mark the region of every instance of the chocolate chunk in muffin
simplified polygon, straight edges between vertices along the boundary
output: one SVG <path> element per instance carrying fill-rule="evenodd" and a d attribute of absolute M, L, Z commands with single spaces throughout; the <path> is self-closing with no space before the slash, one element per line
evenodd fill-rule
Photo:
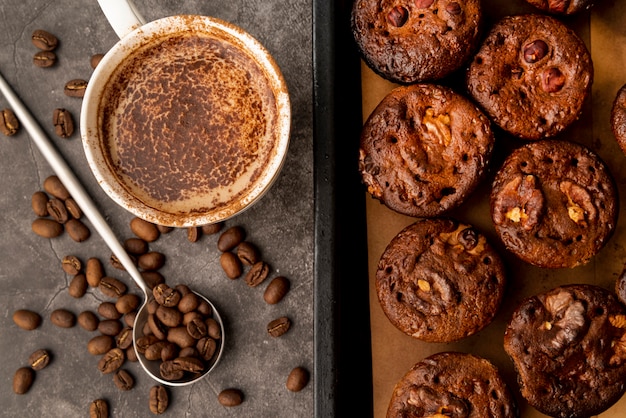
<path fill-rule="evenodd" d="M 376 275 L 376 291 L 383 311 L 393 325 L 408 335 L 420 340 L 432 342 L 451 342 L 476 333 L 491 322 L 501 303 L 505 285 L 505 270 L 500 257 L 476 228 L 450 219 L 421 219 L 403 230 L 392 239 L 379 260 Z"/>
<path fill-rule="evenodd" d="M 522 395 L 533 407 L 547 415 L 560 418 L 580 418 L 594 416 L 607 409 L 621 398 L 626 388 L 626 309 L 611 292 L 601 287 L 590 285 L 567 285 L 527 298 L 515 311 L 506 329 L 504 341 L 505 350 L 515 365 Z"/>
<path fill-rule="evenodd" d="M 361 136 L 359 167 L 363 180 L 369 193 L 390 208 L 405 215 L 417 217 L 434 217 L 460 205 L 484 177 L 493 150 L 494 138 L 488 118 L 468 99 L 448 88 L 429 84 L 419 84 L 395 88 L 386 96 L 372 113 L 364 125 Z"/>
<path fill-rule="evenodd" d="M 480 0 L 457 1 L 453 0 L 408 0 L 402 1 L 356 0 L 353 6 L 351 19 L 353 36 L 364 60 L 376 73 L 392 81 L 399 83 L 411 83 L 441 79 L 462 66 L 470 57 L 477 47 L 479 40 L 482 13 Z"/>
<path fill-rule="evenodd" d="M 435 354 L 414 365 L 395 386 L 386 416 L 390 418 L 425 417 L 434 418 L 455 417 L 478 418 L 492 417 L 505 418 L 514 418 L 519 416 L 515 400 L 497 368 L 489 360 L 469 354 L 454 352 L 444 352 Z"/>
<path fill-rule="evenodd" d="M 618 90 L 615 100 L 614 99 L 610 119 L 611 128 L 615 138 L 623 153 L 626 154 L 626 84 Z"/>
<path fill-rule="evenodd" d="M 507 16 L 494 25 L 470 65 L 467 74 L 467 84 L 469 92 L 496 124 L 513 135 L 526 140 L 534 140 L 555 136 L 573 123 L 582 113 L 583 103 L 589 94 L 593 78 L 593 67 L 590 55 L 584 43 L 572 30 L 556 19 L 549 16 L 529 14 L 527 15 Z"/>
<path fill-rule="evenodd" d="M 538 267 L 555 268 L 574 267 L 587 263 L 606 243 L 615 229 L 618 212 L 617 190 L 610 173 L 600 157 L 582 145 L 560 140 L 543 140 L 529 143 L 517 149 L 507 158 L 495 177 L 491 195 L 491 214 L 497 232 L 507 249 L 523 260 Z"/>
<path fill-rule="evenodd" d="M 587 10 L 593 6 L 594 2 L 593 0 L 525 0 L 530 4 L 544 12 L 561 15 L 569 15 Z"/>

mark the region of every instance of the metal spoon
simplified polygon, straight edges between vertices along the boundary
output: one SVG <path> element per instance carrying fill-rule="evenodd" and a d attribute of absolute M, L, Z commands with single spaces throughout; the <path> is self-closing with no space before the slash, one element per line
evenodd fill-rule
<path fill-rule="evenodd" d="M 144 294 L 144 301 L 137 314 L 133 329 L 133 342 L 136 352 L 137 348 L 136 342 L 140 338 L 148 318 L 147 305 L 152 296 L 152 292 L 143 279 L 137 268 L 122 246 L 88 194 L 61 155 L 53 145 L 36 120 L 0 74 L 0 90 L 42 154 L 96 230 Z M 221 331 L 221 336 L 214 356 L 210 363 L 201 374 L 185 380 L 173 381 L 164 380 L 160 377 L 159 363 L 146 360 L 139 352 L 137 356 L 143 369 L 154 379 L 158 382 L 172 386 L 183 386 L 196 382 L 208 374 L 216 365 L 221 357 L 224 344 L 224 329 L 223 322 L 215 306 L 204 296 L 194 292 L 203 299 L 211 306 L 214 318 L 219 324 Z"/>

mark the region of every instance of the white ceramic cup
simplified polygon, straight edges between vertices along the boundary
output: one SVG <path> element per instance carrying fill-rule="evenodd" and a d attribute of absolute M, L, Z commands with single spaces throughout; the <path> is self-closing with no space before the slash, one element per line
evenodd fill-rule
<path fill-rule="evenodd" d="M 257 40 L 240 28 L 215 18 L 203 16 L 173 16 L 146 23 L 128 0 L 99 0 L 100 6 L 120 40 L 104 57 L 95 70 L 88 84 L 83 101 L 80 120 L 81 135 L 88 163 L 98 182 L 106 193 L 117 203 L 138 217 L 157 224 L 180 227 L 195 226 L 219 222 L 236 215 L 257 201 L 265 194 L 279 174 L 285 159 L 289 142 L 291 118 L 290 101 L 285 81 L 277 65 L 269 53 Z M 118 67 L 122 66 L 145 46 L 183 33 L 207 37 L 215 37 L 236 47 L 256 62 L 274 96 L 275 108 L 270 137 L 273 143 L 267 162 L 262 168 L 258 168 L 254 180 L 232 201 L 213 206 L 210 197 L 190 210 L 171 209 L 166 201 L 157 205 L 141 197 L 130 187 L 112 161 L 109 148 L 112 138 L 104 138 L 103 121 L 103 99 L 107 94 L 107 84 Z M 161 174 L 165 178 L 176 174 L 165 172 Z"/>

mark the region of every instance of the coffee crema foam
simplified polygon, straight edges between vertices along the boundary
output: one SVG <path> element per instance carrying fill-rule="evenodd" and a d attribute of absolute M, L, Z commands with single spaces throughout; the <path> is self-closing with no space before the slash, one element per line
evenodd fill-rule
<path fill-rule="evenodd" d="M 99 109 L 104 149 L 108 164 L 127 190 L 148 206 L 171 214 L 200 213 L 232 205 L 249 193 L 276 151 L 277 112 L 276 99 L 264 72 L 253 58 L 227 41 L 207 35 L 179 34 L 153 41 L 137 51 L 116 68 L 108 82 Z"/>

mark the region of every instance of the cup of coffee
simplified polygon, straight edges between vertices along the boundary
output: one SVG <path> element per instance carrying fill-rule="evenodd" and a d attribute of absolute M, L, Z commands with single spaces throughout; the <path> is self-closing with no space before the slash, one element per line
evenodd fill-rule
<path fill-rule="evenodd" d="M 291 119 L 289 94 L 283 76 L 268 51 L 255 39 L 239 27 L 212 17 L 191 15 L 173 16 L 146 23 L 128 0 L 99 0 L 100 5 L 120 39 L 96 67 L 85 92 L 80 117 L 81 135 L 87 160 L 99 184 L 112 199 L 138 217 L 157 224 L 180 227 L 203 225 L 225 220 L 241 212 L 260 199 L 278 176 L 288 149 Z"/>

